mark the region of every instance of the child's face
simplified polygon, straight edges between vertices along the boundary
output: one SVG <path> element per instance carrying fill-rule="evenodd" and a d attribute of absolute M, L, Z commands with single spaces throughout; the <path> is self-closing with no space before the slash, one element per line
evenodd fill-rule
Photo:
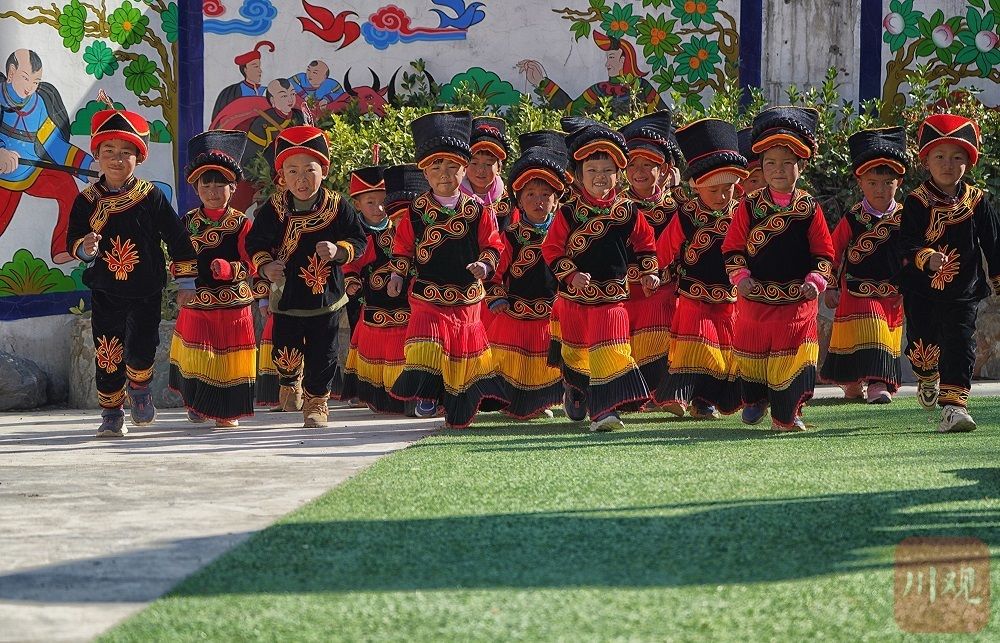
<path fill-rule="evenodd" d="M 735 191 L 736 183 L 722 183 L 724 184 L 694 188 L 703 204 L 712 211 L 718 211 L 723 209 L 729 205 L 733 199 Z"/>
<path fill-rule="evenodd" d="M 353 199 L 356 209 L 360 211 L 366 222 L 373 224 L 379 224 L 385 217 L 384 204 L 386 192 L 382 190 L 377 190 L 362 194 Z"/>
<path fill-rule="evenodd" d="M 802 165 L 799 158 L 786 146 L 780 145 L 771 148 L 762 153 L 761 158 L 762 173 L 764 182 L 771 188 L 779 192 L 786 193 L 792 192 L 801 174 Z"/>
<path fill-rule="evenodd" d="M 518 205 L 522 215 L 532 223 L 542 223 L 555 210 L 557 203 L 557 195 L 552 186 L 540 179 L 533 179 L 526 184 L 518 194 Z"/>
<path fill-rule="evenodd" d="M 231 183 L 216 181 L 209 181 L 203 176 L 198 179 L 196 186 L 196 190 L 199 197 L 205 208 L 214 210 L 226 208 L 235 190 L 235 184 Z"/>
<path fill-rule="evenodd" d="M 309 200 L 318 193 L 324 179 L 328 173 L 328 168 L 321 165 L 315 157 L 309 154 L 301 153 L 290 156 L 283 161 L 280 172 L 286 187 L 293 196 L 301 201 Z"/>
<path fill-rule="evenodd" d="M 625 170 L 625 174 L 632 189 L 640 195 L 645 196 L 651 195 L 659 184 L 660 180 L 664 173 L 664 166 L 640 156 L 632 156 Z"/>
<path fill-rule="evenodd" d="M 121 140 L 114 139 L 102 142 L 98 150 L 98 161 L 108 184 L 115 187 L 121 187 L 128 178 L 132 176 L 138 163 L 138 150 L 134 144 Z"/>
<path fill-rule="evenodd" d="M 766 185 L 763 177 L 763 174 L 760 168 L 755 168 L 746 179 L 741 182 L 744 189 L 745 193 L 749 194 L 750 193 L 764 187 Z"/>
<path fill-rule="evenodd" d="M 456 196 L 459 192 L 459 187 L 466 174 L 466 167 L 453 160 L 445 158 L 440 158 L 435 160 L 423 170 L 425 176 L 434 194 L 440 196 L 449 197 Z"/>
<path fill-rule="evenodd" d="M 581 168 L 582 182 L 585 190 L 592 196 L 599 198 L 604 198 L 616 187 L 618 179 L 618 168 L 612 159 L 586 159 L 582 164 Z"/>
<path fill-rule="evenodd" d="M 924 164 L 931 175 L 933 181 L 938 187 L 948 190 L 953 189 L 962 179 L 969 165 L 969 155 L 962 147 L 952 143 L 941 143 L 932 148 L 924 160 Z"/>
<path fill-rule="evenodd" d="M 870 204 L 881 212 L 885 212 L 893 201 L 902 178 L 895 174 L 877 174 L 873 168 L 857 177 L 859 186 L 864 196 Z"/>
<path fill-rule="evenodd" d="M 474 154 L 469 164 L 467 171 L 467 177 L 470 184 L 477 193 L 485 193 L 493 184 L 500 173 L 501 167 L 501 162 L 495 155 L 481 151 Z"/>

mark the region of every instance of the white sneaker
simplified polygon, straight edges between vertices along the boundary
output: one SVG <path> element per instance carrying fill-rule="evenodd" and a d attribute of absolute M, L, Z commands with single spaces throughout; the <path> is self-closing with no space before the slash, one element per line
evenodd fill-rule
<path fill-rule="evenodd" d="M 541 413 L 540 417 L 547 418 L 545 419 L 550 419 L 554 418 L 554 414 L 552 410 L 550 409 L 546 409 Z"/>
<path fill-rule="evenodd" d="M 606 416 L 600 420 L 591 422 L 590 429 L 591 432 L 610 432 L 616 430 L 621 430 L 625 428 L 623 421 L 615 414 L 613 413 Z"/>
<path fill-rule="evenodd" d="M 978 427 L 966 408 L 952 405 L 945 405 L 942 410 L 942 419 L 937 430 L 942 433 L 961 432 L 969 432 L 974 430 Z"/>

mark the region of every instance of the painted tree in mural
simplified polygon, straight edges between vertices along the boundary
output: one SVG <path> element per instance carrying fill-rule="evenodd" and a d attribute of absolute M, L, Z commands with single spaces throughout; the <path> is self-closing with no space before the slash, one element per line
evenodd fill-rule
<path fill-rule="evenodd" d="M 882 92 L 885 115 L 906 105 L 906 99 L 899 89 L 920 67 L 919 74 L 931 81 L 944 80 L 953 86 L 966 79 L 983 79 L 995 83 L 1000 82 L 1000 36 L 996 33 L 1000 16 L 1000 0 L 969 0 L 964 15 L 946 17 L 942 10 L 938 9 L 928 16 L 922 11 L 915 9 L 913 0 L 890 0 L 889 11 L 883 21 L 883 39 L 888 45 L 894 57 L 886 64 L 886 75 Z"/>
<path fill-rule="evenodd" d="M 125 0 L 116 8 L 109 11 L 107 0 L 91 2 L 71 0 L 61 7 L 54 3 L 49 6 L 29 6 L 23 12 L 13 11 L 0 12 L 0 19 L 11 18 L 27 25 L 46 25 L 57 31 L 65 48 L 77 55 L 83 47 L 82 57 L 86 73 L 98 80 L 115 75 L 124 63 L 120 73 L 124 76 L 126 89 L 136 96 L 138 105 L 160 111 L 164 121 L 151 121 L 151 141 L 169 143 L 177 129 L 178 111 L 174 60 L 177 56 L 178 8 L 177 3 L 160 0 Z M 151 15 L 158 21 L 159 32 L 151 27 Z M 92 105 L 84 108 L 94 110 Z"/>
<path fill-rule="evenodd" d="M 547 77 L 538 61 L 524 60 L 517 66 L 551 105 L 575 113 L 586 112 L 602 98 L 610 97 L 613 103 L 640 100 L 660 107 L 663 103 L 661 95 L 676 91 L 691 107 L 703 107 L 704 89 L 719 90 L 738 67 L 739 48 L 736 18 L 720 8 L 721 0 L 642 0 L 641 7 L 646 13 L 636 12 L 636 3 L 629 2 L 609 4 L 604 0 L 590 0 L 587 9 L 566 8 L 553 10 L 571 23 L 570 29 L 577 40 L 592 37 L 596 45 L 607 53 L 608 80 L 596 83 L 573 100 L 551 79 Z"/>

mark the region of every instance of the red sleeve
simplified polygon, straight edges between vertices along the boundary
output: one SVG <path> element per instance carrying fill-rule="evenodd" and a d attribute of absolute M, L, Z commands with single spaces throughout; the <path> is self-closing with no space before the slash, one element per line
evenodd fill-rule
<path fill-rule="evenodd" d="M 836 227 L 832 235 L 833 255 L 833 274 L 836 275 L 840 272 L 846 250 L 852 238 L 852 233 L 850 225 L 846 214 L 840 221 Z"/>
<path fill-rule="evenodd" d="M 834 249 L 828 226 L 821 207 L 817 202 L 814 216 L 808 232 L 810 251 L 814 260 L 812 271 L 820 274 L 825 278 L 828 287 L 835 286 L 833 266 Z"/>
<path fill-rule="evenodd" d="M 679 216 L 674 216 L 660 235 L 657 244 L 657 256 L 660 267 L 669 266 L 674 260 L 679 252 L 684 241 L 685 237 Z"/>
<path fill-rule="evenodd" d="M 503 244 L 497 225 L 496 216 L 489 215 L 489 210 L 485 210 L 480 218 L 477 232 L 477 236 L 480 253 L 478 261 L 487 265 L 493 274 L 497 271 Z"/>
<path fill-rule="evenodd" d="M 394 257 L 390 260 L 390 265 L 393 272 L 405 277 L 410 270 L 411 260 L 415 252 L 415 236 L 410 218 L 411 214 L 409 208 L 400 216 L 394 235 L 392 252 Z"/>
<path fill-rule="evenodd" d="M 637 210 L 636 222 L 629 240 L 634 250 L 638 254 L 656 252 L 656 245 L 655 234 L 646 217 L 641 211 Z"/>
<path fill-rule="evenodd" d="M 244 263 L 252 276 L 256 276 L 256 269 L 246 249 L 246 238 L 251 228 L 252 224 L 251 220 L 248 217 L 243 224 L 238 237 L 238 251 L 240 260 Z"/>
<path fill-rule="evenodd" d="M 501 283 L 513 260 L 513 250 L 510 245 L 510 241 L 506 235 L 501 235 L 501 239 L 502 243 L 497 268 L 491 281 Z"/>
<path fill-rule="evenodd" d="M 355 260 L 344 265 L 343 270 L 344 275 L 358 275 L 364 267 L 371 263 L 375 259 L 376 255 L 374 250 L 375 244 L 373 236 L 369 233 L 365 250 L 360 257 L 356 257 Z"/>
<path fill-rule="evenodd" d="M 568 237 L 570 232 L 563 211 L 559 210 L 554 217 L 541 247 L 543 257 L 555 276 L 561 281 L 568 282 L 577 269 L 575 263 L 565 254 Z"/>
<path fill-rule="evenodd" d="M 722 245 L 722 253 L 727 254 L 734 253 L 745 254 L 746 250 L 746 241 L 749 230 L 749 215 L 747 211 L 745 198 L 740 202 L 732 218 L 732 222 Z"/>

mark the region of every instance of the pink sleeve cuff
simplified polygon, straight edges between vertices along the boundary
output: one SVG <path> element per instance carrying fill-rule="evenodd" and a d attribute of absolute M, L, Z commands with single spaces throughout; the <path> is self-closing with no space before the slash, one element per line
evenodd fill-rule
<path fill-rule="evenodd" d="M 751 274 L 749 270 L 745 268 L 741 268 L 729 274 L 730 281 L 732 285 L 737 286 L 745 279 L 750 278 Z"/>
<path fill-rule="evenodd" d="M 219 258 L 217 258 L 212 261 L 211 266 L 214 272 L 218 275 L 216 278 L 221 281 L 227 281 L 232 280 L 233 274 L 233 270 L 230 263 Z"/>
<path fill-rule="evenodd" d="M 826 278 L 821 274 L 817 272 L 810 272 L 805 278 L 804 282 L 814 285 L 819 293 L 823 293 L 827 288 L 828 284 Z"/>

